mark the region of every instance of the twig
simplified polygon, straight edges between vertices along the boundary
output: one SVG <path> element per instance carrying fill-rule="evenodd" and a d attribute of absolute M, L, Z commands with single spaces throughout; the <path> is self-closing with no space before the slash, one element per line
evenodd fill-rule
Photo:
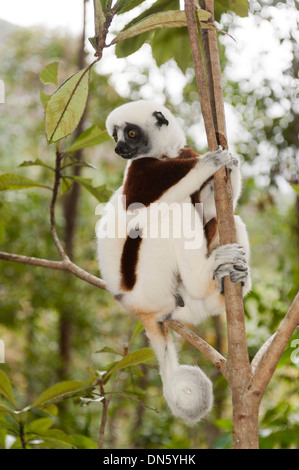
<path fill-rule="evenodd" d="M 38 258 L 3 252 L 0 252 L 0 259 L 54 269 L 68 271 L 79 278 L 101 289 L 106 289 L 106 285 L 104 281 L 91 274 L 74 264 L 67 255 L 60 241 L 57 233 L 55 215 L 55 207 L 57 199 L 61 175 L 61 163 L 65 155 L 57 149 L 56 153 L 55 176 L 52 197 L 50 205 L 50 230 L 55 244 L 62 261 L 55 261 Z M 86 70 L 90 69 L 101 59 L 103 49 L 106 45 L 106 37 L 112 20 L 115 14 L 115 10 L 113 9 L 105 14 L 106 18 L 105 24 L 101 34 L 97 52 L 97 59 L 90 64 Z"/>
<path fill-rule="evenodd" d="M 185 11 L 191 48 L 192 55 L 197 83 L 197 85 L 200 101 L 201 109 L 204 121 L 208 144 L 210 150 L 216 150 L 218 146 L 211 107 L 208 92 L 204 67 L 198 35 L 197 19 L 195 13 L 194 0 L 185 0 Z"/>
<path fill-rule="evenodd" d="M 299 292 L 298 292 L 289 310 L 280 325 L 272 341 L 269 343 L 268 347 L 261 360 L 256 367 L 250 386 L 254 391 L 262 397 L 263 394 L 273 374 L 278 362 L 290 339 L 292 334 L 299 322 Z"/>
<path fill-rule="evenodd" d="M 226 125 L 224 107 L 223 94 L 221 78 L 221 71 L 218 51 L 217 36 L 216 32 L 210 29 L 201 27 L 201 32 L 203 44 L 208 82 L 209 95 L 216 134 L 218 144 L 225 148 L 227 147 L 226 136 Z M 201 8 L 210 12 L 211 16 L 208 20 L 206 24 L 214 26 L 214 8 L 213 1 L 209 0 L 201 0 Z"/>
<path fill-rule="evenodd" d="M 256 354 L 252 360 L 251 363 L 252 372 L 254 373 L 260 363 L 264 357 L 265 354 L 273 340 L 276 334 L 275 332 L 273 335 L 271 335 L 261 347 Z"/>
<path fill-rule="evenodd" d="M 178 321 L 174 320 L 169 320 L 165 322 L 167 326 L 174 330 L 196 348 L 210 360 L 219 370 L 223 375 L 225 377 L 228 379 L 227 372 L 227 362 L 225 358 L 216 350 L 191 330 L 186 327 Z"/>
<path fill-rule="evenodd" d="M 51 231 L 52 237 L 59 253 L 59 254 L 63 260 L 69 260 L 69 259 L 64 250 L 62 246 L 58 237 L 56 228 L 55 211 L 55 206 L 57 198 L 61 175 L 60 170 L 61 172 L 61 162 L 65 154 L 61 154 L 57 149 L 56 153 L 55 176 L 52 199 L 50 205 L 50 219 Z"/>
<path fill-rule="evenodd" d="M 67 271 L 90 284 L 102 289 L 106 289 L 106 285 L 103 280 L 91 274 L 83 269 L 79 267 L 68 259 L 61 261 L 56 261 L 39 258 L 32 257 L 16 254 L 4 252 L 0 251 L 0 259 L 15 262 L 53 269 Z"/>
<path fill-rule="evenodd" d="M 117 374 L 114 380 L 111 390 L 103 400 L 102 402 L 103 406 L 102 416 L 99 434 L 99 443 L 98 448 L 101 449 L 103 448 L 105 429 L 107 421 L 107 418 L 108 408 L 118 381 L 122 372 L 121 368 L 117 373 Z M 103 379 L 100 379 L 99 384 L 100 388 L 100 392 L 102 396 L 105 396 L 105 392 L 103 383 Z M 126 344 L 124 347 L 124 355 L 125 357 L 128 353 L 128 347 Z"/>

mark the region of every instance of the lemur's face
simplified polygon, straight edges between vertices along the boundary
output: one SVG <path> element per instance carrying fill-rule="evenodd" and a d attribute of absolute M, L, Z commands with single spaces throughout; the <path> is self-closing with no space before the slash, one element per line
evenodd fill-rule
<path fill-rule="evenodd" d="M 179 155 L 179 150 L 185 146 L 186 140 L 183 132 L 173 116 L 168 109 L 154 102 L 143 100 L 127 103 L 113 110 L 108 116 L 106 122 L 106 127 L 109 134 L 116 142 L 115 152 L 123 158 L 129 160 L 143 158 L 159 158 L 163 155 L 171 158 L 175 158 Z"/>
<path fill-rule="evenodd" d="M 127 123 L 123 126 L 115 126 L 113 132 L 113 138 L 117 144 L 115 148 L 115 152 L 123 158 L 126 159 L 132 159 L 140 155 L 144 155 L 149 152 L 151 147 L 149 141 L 148 135 L 136 124 Z"/>
<path fill-rule="evenodd" d="M 142 129 L 139 125 L 127 122 L 123 125 L 119 126 L 114 126 L 113 131 L 113 137 L 116 143 L 115 152 L 123 158 L 128 159 L 133 159 L 139 156 L 148 156 L 152 148 L 149 129 Z M 152 115 L 156 121 L 154 125 L 157 129 L 164 125 L 168 127 L 168 121 L 161 112 L 156 111 Z"/>

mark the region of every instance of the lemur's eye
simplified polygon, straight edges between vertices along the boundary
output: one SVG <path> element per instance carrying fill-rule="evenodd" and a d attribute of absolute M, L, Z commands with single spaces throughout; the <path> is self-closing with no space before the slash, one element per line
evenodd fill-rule
<path fill-rule="evenodd" d="M 135 138 L 136 136 L 136 132 L 133 130 L 129 130 L 128 134 L 130 138 Z"/>
<path fill-rule="evenodd" d="M 118 139 L 117 135 L 114 135 L 113 138 L 116 143 L 118 140 Z"/>

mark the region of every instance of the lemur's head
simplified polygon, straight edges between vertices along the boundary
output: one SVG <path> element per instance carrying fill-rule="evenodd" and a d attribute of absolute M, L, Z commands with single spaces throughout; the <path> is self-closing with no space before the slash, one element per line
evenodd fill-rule
<path fill-rule="evenodd" d="M 150 101 L 140 100 L 139 101 L 131 102 L 121 106 L 112 111 L 109 115 L 106 122 L 106 127 L 108 132 L 117 144 L 115 148 L 115 152 L 122 157 L 126 159 L 134 159 L 144 157 L 153 157 L 157 158 L 163 155 L 173 158 L 177 157 L 180 149 L 184 147 L 186 142 L 183 132 L 171 112 L 163 106 Z"/>

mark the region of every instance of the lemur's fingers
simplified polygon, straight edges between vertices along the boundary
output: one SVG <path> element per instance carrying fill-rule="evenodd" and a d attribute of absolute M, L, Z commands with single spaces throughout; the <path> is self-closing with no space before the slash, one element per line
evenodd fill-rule
<path fill-rule="evenodd" d="M 231 158 L 231 157 L 230 153 L 226 150 L 219 149 L 217 150 L 212 152 L 208 152 L 208 153 L 204 155 L 204 160 L 205 158 L 206 163 L 210 164 L 216 167 L 217 168 L 221 168 L 222 166 L 226 166 L 230 164 Z"/>
<path fill-rule="evenodd" d="M 241 282 L 243 284 L 245 283 L 248 277 L 248 271 L 242 273 L 238 272 L 233 272 L 230 274 L 230 278 L 233 283 Z"/>
<path fill-rule="evenodd" d="M 238 167 L 239 163 L 239 159 L 236 157 L 230 154 L 229 155 L 230 159 L 228 163 L 227 165 L 226 163 L 226 167 L 231 171 L 234 167 Z"/>
<path fill-rule="evenodd" d="M 214 273 L 214 278 L 217 283 L 217 287 L 222 294 L 224 291 L 223 282 L 224 276 L 230 276 L 231 281 L 235 283 L 240 281 L 243 285 L 247 282 L 249 273 L 248 267 L 245 263 L 241 264 L 226 264 L 218 266 Z"/>
<path fill-rule="evenodd" d="M 213 276 L 217 283 L 217 286 L 220 292 L 223 293 L 223 278 L 226 276 L 230 276 L 232 282 L 240 282 L 245 283 L 248 277 L 248 269 L 247 262 L 244 250 L 240 245 L 236 244 L 228 244 L 219 246 L 215 251 L 215 268 Z"/>
<path fill-rule="evenodd" d="M 246 263 L 246 258 L 245 253 L 243 249 L 240 245 L 236 244 L 229 244 L 225 245 L 222 245 L 216 248 L 215 253 L 215 263 L 216 267 L 223 264 L 242 264 Z"/>

